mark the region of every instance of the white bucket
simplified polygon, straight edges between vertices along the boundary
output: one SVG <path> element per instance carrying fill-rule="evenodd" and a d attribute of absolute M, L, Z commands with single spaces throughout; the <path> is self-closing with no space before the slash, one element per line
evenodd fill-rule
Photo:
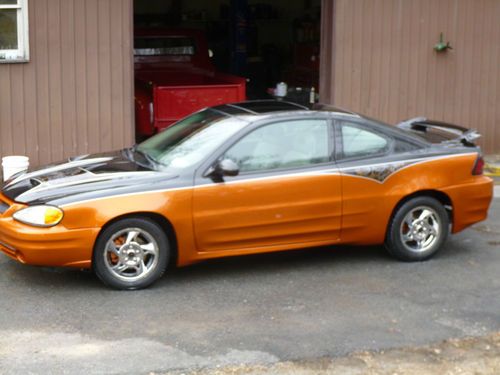
<path fill-rule="evenodd" d="M 287 95 L 287 91 L 288 87 L 286 83 L 285 82 L 281 82 L 277 84 L 275 91 L 275 96 L 280 97 L 284 97 Z"/>
<path fill-rule="evenodd" d="M 23 156 L 7 156 L 2 158 L 3 176 L 4 182 L 13 175 L 19 172 L 26 171 L 29 166 L 29 157 Z"/>

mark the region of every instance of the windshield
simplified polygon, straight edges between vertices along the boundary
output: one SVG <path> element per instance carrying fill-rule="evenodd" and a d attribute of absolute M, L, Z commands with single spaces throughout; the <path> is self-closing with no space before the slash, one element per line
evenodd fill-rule
<path fill-rule="evenodd" d="M 189 116 L 147 140 L 137 146 L 137 150 L 145 154 L 158 163 L 165 167 L 175 169 L 181 169 L 195 165 L 210 155 L 229 138 L 245 126 L 246 122 L 240 119 L 219 113 L 210 109 L 206 109 Z"/>

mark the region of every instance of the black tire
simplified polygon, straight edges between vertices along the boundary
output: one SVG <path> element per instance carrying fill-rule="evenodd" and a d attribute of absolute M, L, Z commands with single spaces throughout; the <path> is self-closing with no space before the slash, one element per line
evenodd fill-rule
<path fill-rule="evenodd" d="M 166 270 L 170 256 L 170 248 L 167 236 L 160 226 L 153 221 L 143 218 L 125 218 L 114 223 L 101 232 L 94 246 L 93 261 L 93 268 L 96 274 L 103 283 L 115 289 L 132 290 L 146 288 L 159 279 Z"/>
<path fill-rule="evenodd" d="M 389 253 L 400 260 L 410 262 L 427 260 L 436 254 L 440 249 L 448 236 L 449 230 L 449 219 L 448 214 L 444 206 L 437 200 L 431 197 L 425 196 L 421 196 L 409 200 L 403 203 L 396 211 L 389 225 L 386 237 L 385 246 Z"/>

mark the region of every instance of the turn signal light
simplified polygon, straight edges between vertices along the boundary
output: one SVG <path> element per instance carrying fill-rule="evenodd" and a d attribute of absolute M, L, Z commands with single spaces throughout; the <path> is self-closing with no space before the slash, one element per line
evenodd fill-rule
<path fill-rule="evenodd" d="M 50 207 L 45 210 L 44 223 L 49 226 L 56 224 L 60 222 L 63 216 L 63 214 L 61 210 L 55 207 Z"/>

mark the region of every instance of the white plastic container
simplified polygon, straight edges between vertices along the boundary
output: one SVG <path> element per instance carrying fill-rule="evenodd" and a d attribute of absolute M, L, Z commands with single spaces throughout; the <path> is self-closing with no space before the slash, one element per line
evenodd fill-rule
<path fill-rule="evenodd" d="M 275 91 L 275 96 L 280 97 L 285 97 L 287 94 L 287 90 L 288 88 L 286 83 L 285 82 L 281 82 L 277 84 Z"/>
<path fill-rule="evenodd" d="M 29 166 L 29 157 L 23 156 L 7 156 L 2 158 L 3 176 L 4 182 L 13 175 L 19 172 L 26 171 Z"/>

